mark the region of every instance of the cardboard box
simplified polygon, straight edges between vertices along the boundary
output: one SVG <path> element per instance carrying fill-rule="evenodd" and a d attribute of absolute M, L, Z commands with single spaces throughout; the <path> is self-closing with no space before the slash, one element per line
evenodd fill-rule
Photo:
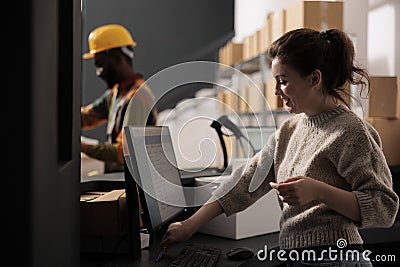
<path fill-rule="evenodd" d="M 226 53 L 227 61 L 226 59 L 227 65 L 228 65 L 232 66 L 239 62 L 243 60 L 243 45 L 242 43 L 238 43 L 231 41 L 229 41 L 226 46 Z"/>
<path fill-rule="evenodd" d="M 248 60 L 252 58 L 256 55 L 256 33 L 254 33 L 244 37 L 243 42 L 243 59 L 244 61 Z"/>
<path fill-rule="evenodd" d="M 399 96 L 397 95 L 399 94 L 397 84 L 398 78 L 395 76 L 370 76 L 370 89 L 368 97 L 367 108 L 368 112 L 366 117 L 371 117 L 394 118 L 400 118 L 398 115 L 397 104 Z"/>
<path fill-rule="evenodd" d="M 342 30 L 343 28 L 343 2 L 321 1 L 303 1 L 299 3 L 287 8 L 285 22 L 286 20 L 286 31 L 290 31 L 299 28 L 309 28 L 317 30 L 322 31 L 334 28 Z"/>
<path fill-rule="evenodd" d="M 248 54 L 249 52 L 249 56 L 248 60 L 249 59 L 253 58 L 256 54 L 256 46 L 255 41 L 256 43 L 256 37 L 255 33 L 254 33 L 249 36 L 249 46 L 248 50 L 249 48 Z"/>
<path fill-rule="evenodd" d="M 396 110 L 396 118 L 399 118 L 400 120 L 400 76 L 398 76 L 396 80 L 398 81 L 396 82 L 397 88 L 397 93 Z"/>
<path fill-rule="evenodd" d="M 218 92 L 217 95 L 218 104 L 219 110 L 221 113 L 225 113 L 226 99 L 225 101 L 226 93 L 224 92 Z"/>
<path fill-rule="evenodd" d="M 396 81 L 397 90 L 396 105 L 396 118 L 399 118 L 400 120 L 400 76 L 397 76 Z"/>
<path fill-rule="evenodd" d="M 251 49 L 250 36 L 245 36 L 243 39 L 243 47 L 242 45 L 243 50 L 242 54 L 243 56 L 243 60 L 247 60 L 250 59 L 250 51 Z"/>
<path fill-rule="evenodd" d="M 272 190 L 245 210 L 227 217 L 224 213 L 205 223 L 198 231 L 198 232 L 232 239 L 237 240 L 250 237 L 277 232 L 279 231 L 279 223 L 282 212 L 278 200 L 276 193 Z M 215 181 L 216 177 L 195 178 L 195 186 L 201 186 L 210 183 L 215 183 L 217 188 L 221 183 Z M 220 178 L 226 178 L 230 177 L 227 175 Z"/>
<path fill-rule="evenodd" d="M 125 188 L 119 190 L 115 190 L 108 192 L 88 192 L 80 196 L 80 226 L 81 236 L 102 237 L 116 237 L 121 236 L 127 233 L 128 229 L 127 227 L 128 223 L 126 204 Z"/>
<path fill-rule="evenodd" d="M 378 132 L 381 138 L 382 144 L 383 152 L 386 158 L 387 162 L 390 166 L 400 166 L 400 144 L 399 140 L 400 132 L 400 119 L 396 119 L 376 118 L 368 117 L 364 119 L 371 124 Z"/>
<path fill-rule="evenodd" d="M 262 39 L 262 33 L 261 29 L 259 29 L 252 35 L 254 35 L 253 52 L 254 53 L 253 56 L 254 57 L 258 55 L 262 52 L 262 43 L 261 45 Z"/>
<path fill-rule="evenodd" d="M 222 64 L 224 64 L 219 67 L 223 68 L 227 67 L 225 66 L 224 65 L 228 65 L 227 58 L 227 50 L 226 45 L 222 47 L 219 50 L 219 63 Z"/>
<path fill-rule="evenodd" d="M 270 12 L 268 12 L 265 18 L 263 27 L 261 29 L 261 50 L 262 52 L 266 52 L 270 46 L 272 42 L 272 14 L 274 13 Z"/>
<path fill-rule="evenodd" d="M 234 112 L 238 112 L 239 108 L 239 98 L 236 92 L 230 91 L 226 93 L 225 97 L 226 103 L 226 107 L 225 111 L 229 113 Z"/>
<path fill-rule="evenodd" d="M 239 103 L 239 112 L 241 113 L 245 113 L 249 112 L 250 109 L 248 101 L 248 94 L 249 88 L 247 87 L 242 87 L 240 88 L 239 89 L 240 100 Z"/>

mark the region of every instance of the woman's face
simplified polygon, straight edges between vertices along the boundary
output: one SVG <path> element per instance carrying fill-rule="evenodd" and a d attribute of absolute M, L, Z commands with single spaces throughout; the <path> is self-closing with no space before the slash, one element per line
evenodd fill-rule
<path fill-rule="evenodd" d="M 312 90 L 311 82 L 310 81 L 310 77 L 302 77 L 299 73 L 289 66 L 281 63 L 277 58 L 272 61 L 272 74 L 274 78 L 276 83 L 275 90 L 275 94 L 281 97 L 285 106 L 289 112 L 295 114 L 304 113 L 308 115 L 313 115 L 313 109 L 314 103 L 316 99 L 315 90 Z"/>

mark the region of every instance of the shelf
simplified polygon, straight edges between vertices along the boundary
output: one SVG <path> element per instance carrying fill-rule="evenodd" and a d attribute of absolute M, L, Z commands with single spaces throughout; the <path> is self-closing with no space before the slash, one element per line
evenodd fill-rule
<path fill-rule="evenodd" d="M 236 64 L 235 67 L 245 74 L 250 74 L 261 70 L 260 65 L 260 56 L 258 56 L 250 59 Z"/>
<path fill-rule="evenodd" d="M 225 67 L 219 70 L 219 78 L 222 79 L 229 79 L 236 73 L 235 69 L 245 74 L 250 74 L 263 70 L 267 65 L 267 57 L 266 53 L 262 53 L 250 59 L 242 61 L 237 63 L 233 66 L 229 67 Z"/>
<path fill-rule="evenodd" d="M 234 67 L 223 66 L 225 67 L 223 68 L 218 70 L 218 78 L 221 79 L 231 79 L 234 74 L 235 74 L 235 70 L 233 69 Z"/>
<path fill-rule="evenodd" d="M 238 64 L 239 67 L 243 72 L 250 73 L 269 69 L 268 62 L 268 57 L 266 52 L 264 52 L 250 59 L 243 61 L 239 63 Z"/>

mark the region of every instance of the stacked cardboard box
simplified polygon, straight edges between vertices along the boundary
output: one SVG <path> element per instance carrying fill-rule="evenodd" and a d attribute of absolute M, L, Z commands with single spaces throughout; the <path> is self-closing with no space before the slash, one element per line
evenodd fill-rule
<path fill-rule="evenodd" d="M 228 64 L 227 57 L 227 50 L 225 45 L 223 46 L 219 49 L 219 63 L 222 64 L 220 67 L 223 68 L 227 67 L 224 65 L 228 65 L 227 62 Z"/>
<path fill-rule="evenodd" d="M 262 53 L 262 33 L 261 28 L 254 33 L 254 37 L 253 52 L 252 51 L 253 57 L 254 57 Z"/>
<path fill-rule="evenodd" d="M 243 58 L 243 43 L 235 42 L 231 40 L 224 45 L 224 46 L 219 49 L 219 63 L 230 66 L 232 66 L 244 59 Z"/>
<path fill-rule="evenodd" d="M 128 232 L 128 220 L 127 213 L 125 189 L 120 189 L 107 192 L 88 192 L 80 196 L 80 230 L 81 236 L 98 237 L 117 237 L 122 236 Z M 140 224 L 142 225 L 141 219 Z"/>
<path fill-rule="evenodd" d="M 309 28 L 321 31 L 332 28 L 343 29 L 343 1 L 303 1 L 287 8 L 267 13 L 265 19 L 263 27 L 260 29 L 261 33 L 260 49 L 261 53 L 267 51 L 272 43 L 285 33 L 291 30 L 299 28 Z"/>
<path fill-rule="evenodd" d="M 343 29 L 343 2 L 339 1 L 303 1 L 286 9 L 286 14 L 285 18 L 286 24 L 286 31 L 288 31 L 299 28 L 309 28 L 317 30 L 322 31 L 332 28 Z"/>
<path fill-rule="evenodd" d="M 225 96 L 226 112 L 230 113 L 235 112 L 237 112 L 239 108 L 239 97 L 237 93 L 232 91 L 228 91 Z"/>
<path fill-rule="evenodd" d="M 400 166 L 400 144 L 399 140 L 400 132 L 400 106 L 399 77 L 393 76 L 372 76 L 371 81 L 370 88 L 366 110 L 367 110 L 367 115 L 364 119 L 372 125 L 378 132 L 381 138 L 383 148 L 383 152 L 390 167 L 391 166 Z"/>
<path fill-rule="evenodd" d="M 251 34 L 243 38 L 243 60 L 248 60 L 255 56 L 256 54 L 254 49 L 256 45 L 255 44 L 255 40 L 256 34 Z"/>
<path fill-rule="evenodd" d="M 237 110 L 241 113 L 246 113 L 250 111 L 249 102 L 248 104 L 249 95 L 248 97 L 249 92 L 249 88 L 245 86 L 241 86 L 243 87 L 239 88 L 239 94 L 240 98 L 239 105 L 239 110 Z"/>
<path fill-rule="evenodd" d="M 268 13 L 267 13 L 264 20 L 264 24 L 262 28 L 261 29 L 261 48 L 262 52 L 266 52 L 270 46 L 272 42 L 272 22 L 271 24 L 273 14 L 274 13 L 270 12 Z"/>
<path fill-rule="evenodd" d="M 243 59 L 243 44 L 241 43 L 230 41 L 229 41 L 226 46 L 227 46 L 227 65 L 233 66 L 234 65 Z"/>
<path fill-rule="evenodd" d="M 393 118 L 399 118 L 397 111 L 397 102 L 398 89 L 397 82 L 398 78 L 394 76 L 370 76 L 370 89 L 368 97 L 368 102 L 366 106 L 367 113 L 367 117 Z"/>
<path fill-rule="evenodd" d="M 282 9 L 273 12 L 269 12 L 266 14 L 263 27 L 260 29 L 261 33 L 260 50 L 261 53 L 266 52 L 272 43 L 286 32 L 286 9 Z"/>
<path fill-rule="evenodd" d="M 216 97 L 218 102 L 219 111 L 222 113 L 225 113 L 226 109 L 225 105 L 226 101 L 226 92 L 218 92 Z"/>

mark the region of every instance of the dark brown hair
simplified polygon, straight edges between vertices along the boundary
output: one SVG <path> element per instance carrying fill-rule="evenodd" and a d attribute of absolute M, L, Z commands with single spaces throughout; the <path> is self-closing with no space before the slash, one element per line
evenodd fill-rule
<path fill-rule="evenodd" d="M 268 56 L 271 63 L 276 57 L 283 64 L 289 65 L 303 76 L 309 75 L 316 69 L 321 70 L 324 93 L 328 94 L 341 101 L 349 107 L 349 104 L 343 99 L 343 95 L 351 95 L 345 90 L 350 84 L 357 85 L 361 85 L 360 96 L 366 87 L 369 91 L 369 73 L 363 68 L 354 64 L 355 52 L 353 44 L 351 40 L 345 32 L 337 29 L 332 29 L 321 32 L 311 29 L 301 28 L 287 32 L 274 42 L 272 44 L 268 51 Z"/>

